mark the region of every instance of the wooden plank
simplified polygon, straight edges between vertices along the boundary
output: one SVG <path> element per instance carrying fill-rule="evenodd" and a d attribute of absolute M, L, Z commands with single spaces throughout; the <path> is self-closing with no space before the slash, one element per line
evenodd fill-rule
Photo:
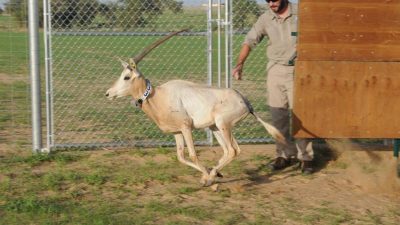
<path fill-rule="evenodd" d="M 317 0 L 319 1 L 311 0 L 300 0 L 299 2 L 303 4 L 308 3 L 335 3 L 340 4 L 345 3 L 343 4 L 352 3 L 358 4 L 369 3 L 376 3 L 378 2 L 375 0 L 334 0 L 336 1 L 328 0 Z M 381 4 L 383 6 L 387 5 L 388 4 L 399 4 L 400 2 L 400 0 L 383 0 L 377 3 Z"/>
<path fill-rule="evenodd" d="M 302 0 L 299 9 L 299 29 L 298 60 L 322 60 L 375 61 L 400 61 L 400 57 L 398 53 L 400 50 L 400 0 L 375 2 L 377 1 L 351 1 L 347 0 L 333 1 L 316 1 Z"/>
<path fill-rule="evenodd" d="M 358 30 L 360 29 L 366 31 L 370 30 L 389 31 L 397 28 L 399 22 L 400 15 L 399 11 L 400 7 L 400 0 L 396 1 L 390 1 L 389 3 L 385 3 L 374 1 L 373 3 L 349 1 L 337 1 L 325 2 L 321 1 L 305 2 L 302 0 L 299 6 L 299 22 L 302 30 L 317 30 L 315 29 L 333 31 L 347 29 Z"/>
<path fill-rule="evenodd" d="M 314 43 L 300 44 L 298 47 L 298 59 L 303 61 L 310 60 L 338 61 L 367 61 L 396 62 L 400 61 L 400 45 L 377 45 L 367 44 L 363 45 L 349 44 L 320 44 L 322 43 Z"/>
<path fill-rule="evenodd" d="M 376 62 L 349 62 L 327 61 L 298 61 L 296 65 L 295 92 L 293 115 L 293 133 L 296 137 L 345 138 L 398 138 L 400 134 L 400 63 Z"/>

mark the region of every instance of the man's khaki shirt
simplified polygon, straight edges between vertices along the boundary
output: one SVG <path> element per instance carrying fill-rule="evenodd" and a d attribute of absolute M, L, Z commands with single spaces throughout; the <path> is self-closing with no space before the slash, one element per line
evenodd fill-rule
<path fill-rule="evenodd" d="M 293 65 L 296 54 L 297 30 L 297 4 L 289 3 L 289 16 L 284 19 L 279 18 L 277 14 L 273 12 L 269 7 L 266 12 L 259 17 L 257 21 L 247 35 L 245 39 L 244 44 L 246 44 L 253 48 L 259 43 L 263 40 L 264 36 L 268 38 L 267 45 L 267 56 L 268 60 L 279 64 L 286 65 Z"/>

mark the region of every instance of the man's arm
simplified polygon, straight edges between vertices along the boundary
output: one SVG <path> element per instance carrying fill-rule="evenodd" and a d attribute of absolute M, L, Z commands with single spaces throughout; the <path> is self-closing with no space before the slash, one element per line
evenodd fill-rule
<path fill-rule="evenodd" d="M 242 72 L 244 64 L 247 58 L 250 53 L 251 49 L 249 45 L 245 43 L 246 44 L 243 44 L 240 52 L 239 55 L 236 66 L 235 67 L 233 70 L 232 76 L 237 80 L 241 80 L 242 78 Z"/>
<path fill-rule="evenodd" d="M 257 44 L 261 42 L 265 35 L 267 37 L 266 26 L 267 15 L 264 12 L 264 14 L 260 16 L 252 28 L 247 34 L 242 46 L 237 62 L 237 64 L 233 70 L 232 76 L 237 80 L 241 80 L 242 76 L 242 72 L 246 59 L 250 53 L 252 49 L 252 48 L 256 47 Z"/>

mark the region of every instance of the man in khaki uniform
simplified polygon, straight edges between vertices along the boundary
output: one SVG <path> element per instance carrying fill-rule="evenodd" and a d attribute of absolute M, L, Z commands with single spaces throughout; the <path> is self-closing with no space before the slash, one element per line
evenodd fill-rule
<path fill-rule="evenodd" d="M 293 106 L 293 94 L 294 64 L 296 56 L 297 28 L 297 4 L 292 3 L 287 0 L 266 0 L 269 6 L 266 12 L 260 16 L 247 35 L 240 52 L 236 66 L 233 71 L 234 79 L 241 80 L 242 76 L 242 70 L 246 59 L 252 50 L 264 37 L 268 37 L 267 50 L 267 56 L 268 60 L 267 67 L 267 90 L 268 102 L 273 123 L 282 133 L 287 139 L 288 145 L 285 145 L 277 143 L 276 153 L 277 157 L 272 165 L 272 169 L 279 170 L 291 165 L 298 159 L 302 161 L 302 172 L 308 174 L 313 172 L 312 162 L 313 158 L 313 151 L 311 142 L 306 139 L 298 139 L 293 143 L 290 133 L 290 111 Z"/>

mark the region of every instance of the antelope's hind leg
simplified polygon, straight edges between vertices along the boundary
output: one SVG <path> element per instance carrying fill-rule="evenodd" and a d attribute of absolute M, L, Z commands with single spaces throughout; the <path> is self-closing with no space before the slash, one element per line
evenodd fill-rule
<path fill-rule="evenodd" d="M 217 165 L 225 161 L 228 156 L 228 149 L 223 137 L 220 131 L 216 129 L 212 131 L 216 139 L 223 150 L 223 154 L 221 158 L 219 160 Z M 217 177 L 223 177 L 222 173 L 219 172 L 221 171 L 217 171 Z"/>
<path fill-rule="evenodd" d="M 216 125 L 219 131 L 215 132 L 217 140 L 218 140 L 221 146 L 224 150 L 224 156 L 219 160 L 218 165 L 214 167 L 210 173 L 210 178 L 213 182 L 218 174 L 218 171 L 221 171 L 223 167 L 230 163 L 234 158 L 236 155 L 240 153 L 240 149 L 238 149 L 239 147 L 236 141 L 232 135 L 231 127 L 223 122 L 223 120 L 221 120 L 216 123 Z"/>

